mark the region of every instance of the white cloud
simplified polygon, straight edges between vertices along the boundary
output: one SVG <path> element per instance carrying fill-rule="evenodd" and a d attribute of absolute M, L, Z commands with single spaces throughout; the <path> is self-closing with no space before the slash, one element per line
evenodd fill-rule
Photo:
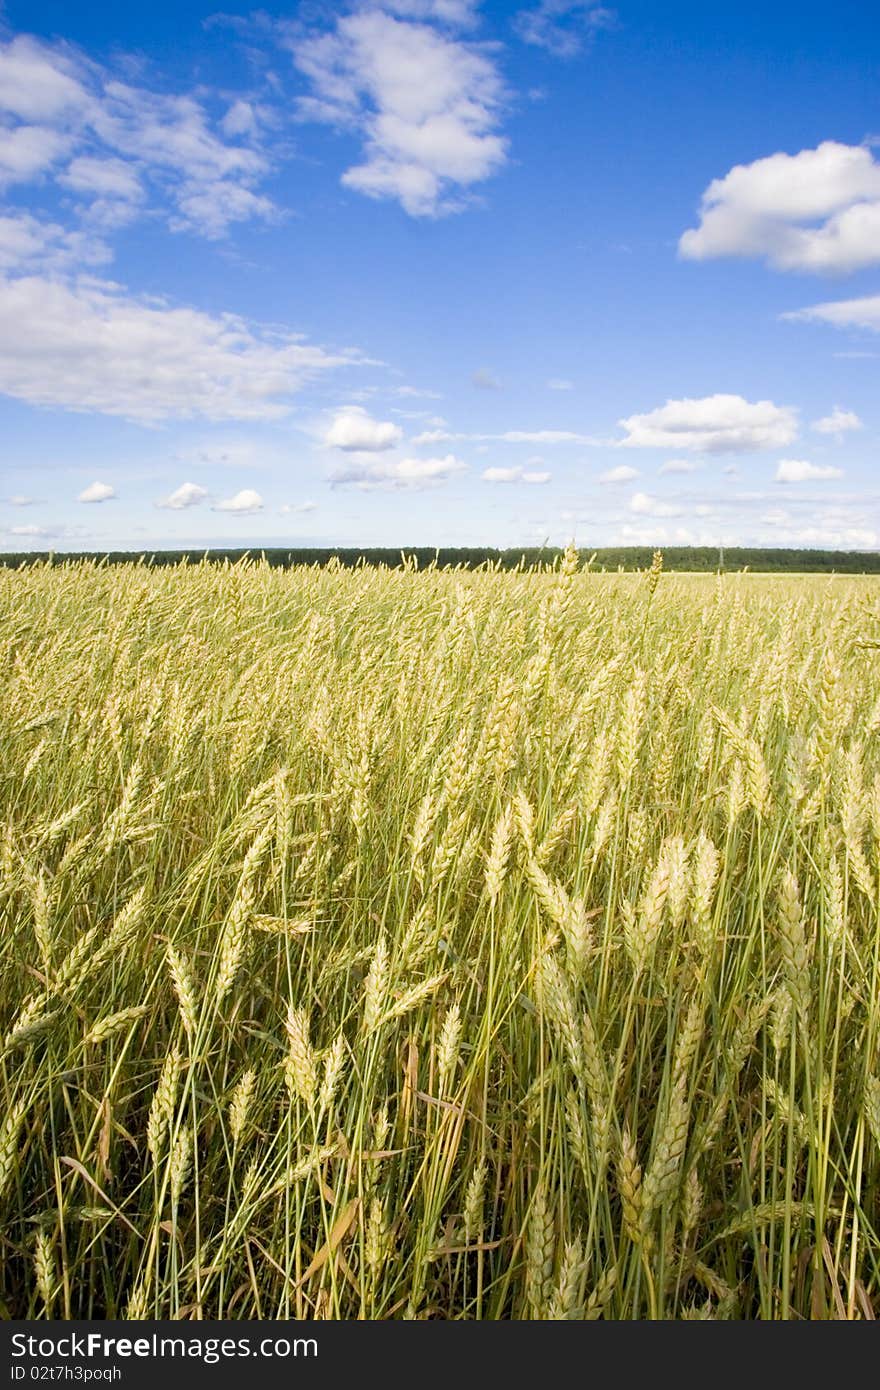
<path fill-rule="evenodd" d="M 779 269 L 818 272 L 849 272 L 880 263 L 880 166 L 866 146 L 849 146 L 831 140 L 792 156 L 781 152 L 735 168 L 711 183 L 703 196 L 700 226 L 683 233 L 678 247 L 685 258 L 701 260 L 718 257 L 759 257 Z"/>
<path fill-rule="evenodd" d="M 838 467 L 827 465 L 817 465 L 805 460 L 786 459 L 779 462 L 775 477 L 777 482 L 784 483 L 798 483 L 807 481 L 830 480 L 843 477 L 843 470 Z"/>
<path fill-rule="evenodd" d="M 229 223 L 251 217 L 270 217 L 274 210 L 269 200 L 251 193 L 252 184 L 268 172 L 268 161 L 262 153 L 247 146 L 228 143 L 212 130 L 204 106 L 193 97 L 158 94 L 109 79 L 104 85 L 103 95 L 91 118 L 91 125 L 108 149 L 137 162 L 153 174 L 162 187 L 169 190 L 177 211 L 170 216 L 171 228 L 197 230 L 210 237 L 221 236 Z M 228 208 L 224 214 L 222 203 L 225 198 Z"/>
<path fill-rule="evenodd" d="M 856 431 L 863 428 L 863 423 L 855 412 L 844 410 L 836 405 L 831 414 L 814 421 L 811 426 L 814 431 L 829 435 L 841 435 L 847 432 Z"/>
<path fill-rule="evenodd" d="M 419 490 L 445 482 L 453 476 L 465 470 L 466 465 L 451 453 L 441 458 L 406 458 L 399 460 L 354 460 L 332 473 L 331 480 L 336 486 L 351 485 L 363 490 Z"/>
<path fill-rule="evenodd" d="M 307 500 L 297 504 L 284 504 L 279 508 L 280 514 L 291 515 L 307 514 L 317 510 L 317 503 L 311 500 Z"/>
<path fill-rule="evenodd" d="M 77 501 L 84 503 L 101 503 L 116 497 L 115 489 L 110 485 L 99 481 L 95 481 L 84 489 L 77 497 Z"/>
<path fill-rule="evenodd" d="M 230 498 L 221 500 L 214 505 L 212 510 L 247 515 L 255 514 L 263 509 L 263 501 L 259 493 L 252 489 L 243 489 Z"/>
<path fill-rule="evenodd" d="M 59 176 L 59 182 L 75 193 L 91 195 L 102 198 L 117 198 L 126 201 L 138 201 L 144 191 L 135 170 L 123 160 L 116 158 L 96 158 L 83 156 L 74 159 L 63 174 Z"/>
<path fill-rule="evenodd" d="M 637 513 L 662 517 L 673 517 L 679 515 L 680 509 L 671 504 L 663 502 L 643 492 L 637 492 L 632 495 L 629 505 L 630 510 Z"/>
<path fill-rule="evenodd" d="M 238 98 L 231 106 L 221 121 L 221 125 L 226 135 L 230 137 L 248 136 L 253 137 L 259 132 L 259 120 L 257 112 L 252 103 Z"/>
<path fill-rule="evenodd" d="M 481 0 L 382 0 L 381 8 L 401 17 L 425 20 L 435 20 L 454 26 L 469 27 L 475 22 L 475 12 Z"/>
<path fill-rule="evenodd" d="M 614 11 L 590 0 L 541 0 L 534 8 L 520 11 L 514 18 L 514 27 L 519 37 L 528 44 L 543 48 L 556 57 L 569 58 L 577 54 L 598 30 L 613 26 L 616 17 Z"/>
<path fill-rule="evenodd" d="M 661 466 L 658 471 L 661 475 L 676 474 L 691 474 L 699 470 L 699 464 L 693 460 L 685 459 L 671 459 L 664 462 Z"/>
<path fill-rule="evenodd" d="M 842 529 L 810 528 L 805 528 L 798 534 L 797 539 L 800 544 L 813 546 L 837 548 L 841 546 L 858 550 L 876 550 L 880 544 L 880 533 L 870 528 L 849 526 Z"/>
<path fill-rule="evenodd" d="M 680 525 L 672 527 L 661 523 L 642 522 L 636 525 L 624 523 L 611 538 L 611 543 L 618 545 L 652 547 L 710 545 L 717 545 L 718 541 L 717 535 Z"/>
<path fill-rule="evenodd" d="M 415 398 L 442 399 L 442 393 L 426 389 L 413 387 L 408 385 L 403 385 L 395 388 L 394 393 L 397 397 Z"/>
<path fill-rule="evenodd" d="M 98 265 L 109 259 L 110 251 L 103 242 L 80 231 L 71 231 L 56 223 L 43 221 L 26 212 L 0 214 L 0 273 L 45 270 L 62 272 L 77 264 Z"/>
<path fill-rule="evenodd" d="M 289 398 L 319 373 L 357 360 L 352 356 L 332 355 L 291 335 L 259 334 L 234 315 L 217 315 L 132 298 L 115 286 L 86 282 L 71 286 L 36 276 L 0 281 L 0 392 L 35 405 L 47 405 L 119 416 L 142 422 L 197 417 L 218 420 L 279 418 L 289 413 Z"/>
<path fill-rule="evenodd" d="M 841 503 L 810 510 L 775 508 L 765 511 L 758 519 L 765 536 L 772 537 L 772 544 L 839 549 L 873 550 L 880 546 L 880 532 L 876 525 L 876 516 L 869 518 L 864 515 L 864 501 Z"/>
<path fill-rule="evenodd" d="M 46 121 L 58 118 L 88 105 L 88 95 L 76 74 L 77 65 L 63 47 L 55 51 L 27 36 L 17 36 L 7 46 L 0 45 L 0 108 L 24 120 Z"/>
<path fill-rule="evenodd" d="M 445 442 L 449 441 L 457 437 L 461 438 L 462 436 L 456 436 L 443 428 L 424 431 L 413 437 L 411 442 L 415 446 L 419 446 Z"/>
<path fill-rule="evenodd" d="M 492 176 L 506 161 L 506 141 L 496 132 L 504 94 L 500 76 L 487 54 L 422 23 L 398 19 L 376 8 L 340 16 L 332 30 L 303 39 L 295 36 L 289 41 L 297 68 L 309 79 L 314 95 L 299 101 L 300 117 L 356 131 L 363 140 L 365 159 L 342 174 L 342 184 L 375 199 L 395 198 L 410 216 L 437 216 L 461 207 L 461 191 Z M 420 6 L 422 13 L 438 10 L 436 6 Z"/>
<path fill-rule="evenodd" d="M 618 422 L 627 432 L 627 438 L 622 442 L 625 447 L 652 447 L 709 453 L 744 452 L 786 446 L 797 436 L 797 418 L 795 409 L 777 406 L 769 400 L 749 402 L 739 395 L 717 394 L 709 397 L 696 399 L 668 400 L 665 405 L 645 414 L 634 415 Z"/>
<path fill-rule="evenodd" d="M 497 484 L 505 484 L 518 482 L 522 477 L 523 469 L 518 467 L 489 467 L 482 472 L 481 477 L 484 481 Z"/>
<path fill-rule="evenodd" d="M 140 207 L 148 207 L 147 190 L 174 230 L 189 229 L 210 237 L 222 236 L 232 221 L 276 216 L 271 200 L 252 191 L 271 169 L 267 154 L 258 147 L 256 121 L 245 129 L 242 103 L 235 103 L 222 123 L 215 128 L 202 96 L 159 93 L 118 80 L 111 71 L 80 54 L 73 46 L 20 36 L 0 46 L 0 182 L 20 182 L 44 176 L 72 157 L 57 181 L 74 196 L 91 223 L 111 228 L 126 224 Z"/>
<path fill-rule="evenodd" d="M 403 431 L 400 426 L 390 421 L 374 420 L 362 406 L 348 406 L 337 412 L 332 422 L 323 437 L 324 445 L 348 452 L 380 452 L 393 447 L 403 439 Z"/>
<path fill-rule="evenodd" d="M 63 135 L 46 127 L 23 125 L 13 127 L 0 123 L 0 186 L 30 181 L 44 174 L 66 154 L 70 147 L 70 141 Z"/>
<path fill-rule="evenodd" d="M 172 218 L 170 224 L 173 231 L 196 229 L 207 237 L 216 239 L 223 236 L 232 222 L 243 222 L 257 217 L 270 222 L 277 214 L 271 200 L 229 180 L 219 179 L 213 182 L 194 183 L 181 191 L 178 201 L 179 216 Z"/>
<path fill-rule="evenodd" d="M 558 444 L 572 443 L 577 444 L 593 444 L 599 442 L 591 437 L 576 432 L 553 430 L 523 431 L 511 430 L 497 436 L 482 436 L 487 439 L 498 439 L 504 442 L 513 443 Z"/>
<path fill-rule="evenodd" d="M 39 525 L 31 523 L 18 525 L 7 528 L 0 526 L 0 534 L 13 538 L 17 541 L 56 540 L 82 541 L 95 538 L 100 534 L 85 526 L 79 525 Z M 29 548 L 16 546 L 16 549 Z"/>
<path fill-rule="evenodd" d="M 574 389 L 574 383 L 568 379 L 556 378 L 551 378 L 546 384 L 548 389 L 556 391 L 569 391 Z"/>
<path fill-rule="evenodd" d="M 880 295 L 876 295 L 840 301 L 826 302 L 807 307 L 801 310 L 784 313 L 781 318 L 792 321 L 817 321 L 824 322 L 836 327 L 845 328 L 855 327 L 880 332 Z"/>
<path fill-rule="evenodd" d="M 604 472 L 599 477 L 598 481 L 604 485 L 616 485 L 628 482 L 633 480 L 639 476 L 639 470 L 626 465 L 620 465 Z"/>
<path fill-rule="evenodd" d="M 449 441 L 467 441 L 481 443 L 490 443 L 497 442 L 513 444 L 565 445 L 569 444 L 594 445 L 612 442 L 570 431 L 550 430 L 525 431 L 511 430 L 501 433 L 455 433 L 440 429 L 423 432 L 412 439 L 414 446 Z"/>
<path fill-rule="evenodd" d="M 481 477 L 486 482 L 497 484 L 504 484 L 521 483 L 533 485 L 542 485 L 548 483 L 553 475 L 548 471 L 539 471 L 526 469 L 518 466 L 510 467 L 489 467 L 482 472 Z"/>
<path fill-rule="evenodd" d="M 28 537 L 35 538 L 53 538 L 62 535 L 62 528 L 41 526 L 34 524 L 26 524 L 11 527 L 4 533 L 12 536 L 24 538 Z"/>
<path fill-rule="evenodd" d="M 197 505 L 206 499 L 209 495 L 206 489 L 194 483 L 186 482 L 165 498 L 156 504 L 161 508 L 176 510 L 181 510 Z"/>
<path fill-rule="evenodd" d="M 20 507 L 30 506 L 36 504 L 36 499 L 25 495 L 17 494 L 5 499 L 9 505 Z"/>

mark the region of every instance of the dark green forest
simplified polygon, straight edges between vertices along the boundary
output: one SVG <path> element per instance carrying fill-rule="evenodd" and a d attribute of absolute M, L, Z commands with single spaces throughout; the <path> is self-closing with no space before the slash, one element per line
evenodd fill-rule
<path fill-rule="evenodd" d="M 334 561 L 347 569 L 362 565 L 425 569 L 429 567 L 475 569 L 485 565 L 508 570 L 554 564 L 562 551 L 553 547 L 520 549 L 407 547 L 399 550 L 388 548 L 279 548 L 253 549 L 80 552 L 25 552 L 0 554 L 0 565 L 13 568 L 41 563 L 62 564 L 86 560 L 112 565 L 141 563 L 158 566 L 203 562 L 235 564 L 246 557 L 267 562 L 271 567 L 316 566 Z M 714 547 L 675 547 L 663 550 L 663 565 L 666 570 L 706 572 L 748 570 L 756 572 L 849 573 L 880 574 L 880 552 L 797 549 L 724 548 L 723 555 Z M 591 568 L 598 571 L 637 571 L 651 566 L 653 552 L 649 547 L 603 548 L 593 552 Z M 591 552 L 582 549 L 582 559 L 587 560 Z"/>

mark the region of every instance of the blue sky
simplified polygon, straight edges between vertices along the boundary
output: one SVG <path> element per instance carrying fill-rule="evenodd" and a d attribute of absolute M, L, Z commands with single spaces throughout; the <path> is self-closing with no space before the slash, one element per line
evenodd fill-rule
<path fill-rule="evenodd" d="M 258 10 L 184 0 L 134 8 L 44 0 L 0 0 L 0 549 L 157 548 L 182 545 L 471 545 L 752 544 L 880 548 L 880 493 L 876 473 L 880 347 L 880 26 L 863 0 L 823 6 L 521 0 L 383 0 Z"/>

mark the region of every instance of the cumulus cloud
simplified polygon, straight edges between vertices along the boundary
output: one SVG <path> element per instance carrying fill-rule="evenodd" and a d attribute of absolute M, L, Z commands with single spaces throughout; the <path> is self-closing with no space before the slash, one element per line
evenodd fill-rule
<path fill-rule="evenodd" d="M 880 166 L 868 148 L 828 141 L 794 155 L 776 153 L 747 165 L 736 166 L 722 178 L 714 180 L 703 195 L 699 227 L 684 232 L 678 245 L 684 258 L 699 260 L 721 257 L 759 257 L 780 270 L 818 272 L 850 272 L 880 263 Z"/>
<path fill-rule="evenodd" d="M 178 203 L 179 214 L 170 220 L 171 229 L 175 231 L 197 228 L 203 235 L 215 239 L 223 237 L 231 222 L 249 220 L 256 217 L 270 222 L 277 215 L 271 200 L 237 184 L 219 180 L 197 184 L 181 191 Z"/>
<path fill-rule="evenodd" d="M 162 508 L 177 510 L 185 509 L 199 504 L 209 496 L 206 489 L 194 483 L 186 482 L 179 487 L 167 497 L 155 504 Z"/>
<path fill-rule="evenodd" d="M 699 465 L 696 461 L 688 459 L 671 459 L 664 462 L 661 466 L 658 471 L 661 475 L 674 474 L 690 474 L 695 472 L 699 469 Z"/>
<path fill-rule="evenodd" d="M 432 445 L 436 443 L 440 443 L 463 437 L 455 435 L 443 428 L 434 429 L 423 431 L 413 437 L 411 442 L 415 446 Z"/>
<path fill-rule="evenodd" d="M 514 27 L 519 37 L 528 44 L 543 48 L 555 57 L 570 58 L 580 52 L 598 30 L 613 26 L 616 16 L 614 11 L 590 0 L 541 0 L 535 7 L 520 11 L 514 18 Z"/>
<path fill-rule="evenodd" d="M 332 30 L 302 38 L 292 30 L 289 40 L 295 64 L 311 85 L 312 94 L 299 100 L 299 118 L 327 123 L 357 133 L 363 142 L 364 159 L 343 173 L 342 185 L 375 199 L 394 199 L 413 217 L 435 217 L 462 207 L 462 192 L 492 176 L 507 160 L 507 142 L 497 131 L 505 93 L 498 71 L 486 53 L 429 25 L 375 9 L 366 9 L 338 17 Z M 441 18 L 435 5 L 418 7 L 417 19 Z"/>
<path fill-rule="evenodd" d="M 248 515 L 255 514 L 263 509 L 263 501 L 259 493 L 252 489 L 243 489 L 230 498 L 221 500 L 214 504 L 213 510 L 217 511 Z"/>
<path fill-rule="evenodd" d="M 87 105 L 87 95 L 76 71 L 77 62 L 64 46 L 54 50 L 26 36 L 18 36 L 6 45 L 0 46 L 0 107 L 26 121 L 50 121 Z"/>
<path fill-rule="evenodd" d="M 705 453 L 746 452 L 786 446 L 797 436 L 797 417 L 795 409 L 778 406 L 768 400 L 749 402 L 739 395 L 717 394 L 710 397 L 667 401 L 665 405 L 645 414 L 638 414 L 618 421 L 628 434 L 622 442 L 625 447 L 653 447 Z"/>
<path fill-rule="evenodd" d="M 87 487 L 78 495 L 77 500 L 82 503 L 101 503 L 116 497 L 115 489 L 110 485 L 99 481 L 95 481 Z"/>
<path fill-rule="evenodd" d="M 805 460 L 786 459 L 779 462 L 775 476 L 777 482 L 790 484 L 808 481 L 816 481 L 837 479 L 843 476 L 843 472 L 841 468 L 829 465 L 817 465 Z"/>
<path fill-rule="evenodd" d="M 662 522 L 640 520 L 637 524 L 624 523 L 611 538 L 612 543 L 616 545 L 648 547 L 687 546 L 711 546 L 719 544 L 717 534 L 704 530 L 697 530 L 690 526 L 680 525 L 671 526 Z"/>
<path fill-rule="evenodd" d="M 616 485 L 625 483 L 633 480 L 639 476 L 639 470 L 627 465 L 620 465 L 604 472 L 599 477 L 598 481 L 604 485 Z"/>
<path fill-rule="evenodd" d="M 260 123 L 257 111 L 253 104 L 242 99 L 237 99 L 230 107 L 222 119 L 221 124 L 223 130 L 226 135 L 231 137 L 248 136 L 252 137 L 257 135 L 260 127 Z"/>
<path fill-rule="evenodd" d="M 542 485 L 548 483 L 552 476 L 549 471 L 539 470 L 532 470 L 517 466 L 509 467 L 489 467 L 482 472 L 481 477 L 486 482 L 497 484 L 505 484 L 522 483 L 534 485 Z"/>
<path fill-rule="evenodd" d="M 824 322 L 838 328 L 861 328 L 880 333 L 880 295 L 875 295 L 839 301 L 821 303 L 781 315 L 783 319 L 794 321 L 811 321 Z"/>
<path fill-rule="evenodd" d="M 0 526 L 0 534 L 13 538 L 15 542 L 21 541 L 26 542 L 37 540 L 61 540 L 81 542 L 106 535 L 106 532 L 97 532 L 88 526 L 80 525 L 50 524 L 37 524 L 31 523 L 4 527 Z M 28 549 L 32 546 L 15 544 L 12 548 L 19 549 Z"/>
<path fill-rule="evenodd" d="M 234 104 L 224 123 L 214 124 L 201 97 L 156 92 L 120 80 L 112 71 L 86 58 L 69 44 L 44 42 L 22 34 L 0 45 L 0 182 L 22 182 L 56 171 L 60 185 L 76 199 L 80 208 L 93 223 L 108 227 L 123 226 L 150 197 L 174 230 L 188 229 L 210 237 L 221 237 L 233 221 L 273 217 L 276 211 L 268 198 L 252 190 L 271 170 L 267 153 L 258 147 L 256 126 L 245 127 L 241 111 Z"/>
<path fill-rule="evenodd" d="M 845 433 L 859 430 L 863 428 L 863 423 L 855 412 L 843 410 L 840 406 L 835 406 L 831 414 L 814 421 L 811 426 L 814 431 L 828 435 L 841 435 Z"/>
<path fill-rule="evenodd" d="M 853 526 L 827 526 L 805 527 L 796 532 L 793 539 L 796 544 L 826 548 L 850 548 L 858 550 L 876 550 L 880 544 L 880 532 L 869 527 Z"/>
<path fill-rule="evenodd" d="M 71 143 L 66 137 L 55 131 L 40 126 L 20 125 L 16 127 L 0 121 L 0 187 L 31 181 L 46 173 L 70 151 Z"/>
<path fill-rule="evenodd" d="M 199 231 L 211 238 L 221 236 L 231 222 L 273 215 L 270 200 L 252 193 L 252 185 L 270 171 L 265 155 L 247 146 L 229 143 L 212 130 L 205 108 L 193 97 L 160 95 L 111 80 L 104 87 L 103 99 L 92 123 L 99 136 L 110 149 L 155 173 L 155 180 L 170 191 L 176 209 L 169 218 L 172 228 Z M 229 202 L 225 213 L 221 210 L 223 198 Z"/>
<path fill-rule="evenodd" d="M 331 474 L 331 482 L 337 486 L 353 486 L 361 490 L 420 490 L 437 485 L 464 471 L 467 466 L 452 454 L 429 459 L 407 458 L 397 460 L 354 460 Z"/>
<path fill-rule="evenodd" d="M 20 538 L 58 538 L 64 533 L 64 528 L 43 526 L 35 524 L 23 524 L 6 529 L 5 534 Z"/>
<path fill-rule="evenodd" d="M 584 510 L 574 515 L 584 545 L 645 544 L 718 546 L 722 540 L 724 545 L 824 545 L 831 548 L 855 545 L 858 530 L 864 542 L 869 532 L 880 532 L 880 509 L 874 496 L 840 494 L 835 487 L 804 486 L 752 491 L 737 490 L 714 495 L 689 493 L 675 496 L 652 495 L 649 489 L 627 498 L 626 510 L 622 510 L 616 500 L 595 497 Z"/>
<path fill-rule="evenodd" d="M 98 158 L 81 156 L 73 160 L 64 173 L 59 176 L 59 182 L 73 192 L 101 198 L 121 199 L 127 202 L 136 202 L 142 197 L 143 189 L 135 169 L 119 158 Z"/>
<path fill-rule="evenodd" d="M 489 467 L 482 472 L 481 477 L 484 481 L 499 484 L 517 483 L 522 477 L 523 469 L 518 467 Z"/>
<path fill-rule="evenodd" d="M 357 360 L 353 354 L 333 355 L 294 336 L 260 333 L 233 315 L 216 315 L 133 298 L 114 286 L 86 281 L 72 286 L 34 275 L 0 280 L 0 392 L 35 405 L 59 406 L 149 422 L 175 417 L 220 420 L 281 418 L 290 411 L 289 398 L 319 373 Z"/>
<path fill-rule="evenodd" d="M 631 511 L 641 514 L 663 517 L 673 517 L 679 515 L 680 509 L 672 504 L 664 502 L 644 492 L 637 492 L 632 495 L 629 505 Z"/>
<path fill-rule="evenodd" d="M 866 514 L 864 499 L 843 499 L 819 507 L 805 501 L 798 505 L 794 498 L 789 506 L 767 509 L 758 517 L 759 537 L 772 539 L 773 544 L 814 547 L 858 549 L 868 550 L 877 548 L 880 543 L 877 514 Z"/>
<path fill-rule="evenodd" d="M 374 420 L 362 406 L 348 406 L 337 412 L 323 437 L 324 445 L 348 452 L 380 452 L 393 447 L 401 441 L 403 434 L 401 427 L 393 422 Z"/>
<path fill-rule="evenodd" d="M 0 215 L 0 272 L 29 272 L 42 271 L 63 272 L 75 265 L 98 265 L 110 259 L 110 252 L 103 240 L 78 230 L 69 230 L 57 223 L 40 219 L 28 213 L 11 211 Z"/>

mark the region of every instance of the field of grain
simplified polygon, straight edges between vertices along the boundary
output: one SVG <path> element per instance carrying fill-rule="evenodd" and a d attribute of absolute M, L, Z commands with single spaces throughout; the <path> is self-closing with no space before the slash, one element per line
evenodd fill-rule
<path fill-rule="evenodd" d="M 0 1066 L 0 1312 L 16 1317 L 351 1318 L 872 1318 L 880 1305 L 880 580 L 589 573 L 572 551 L 553 573 L 358 570 L 60 565 L 0 572 L 0 927 L 2 1062 Z"/>

